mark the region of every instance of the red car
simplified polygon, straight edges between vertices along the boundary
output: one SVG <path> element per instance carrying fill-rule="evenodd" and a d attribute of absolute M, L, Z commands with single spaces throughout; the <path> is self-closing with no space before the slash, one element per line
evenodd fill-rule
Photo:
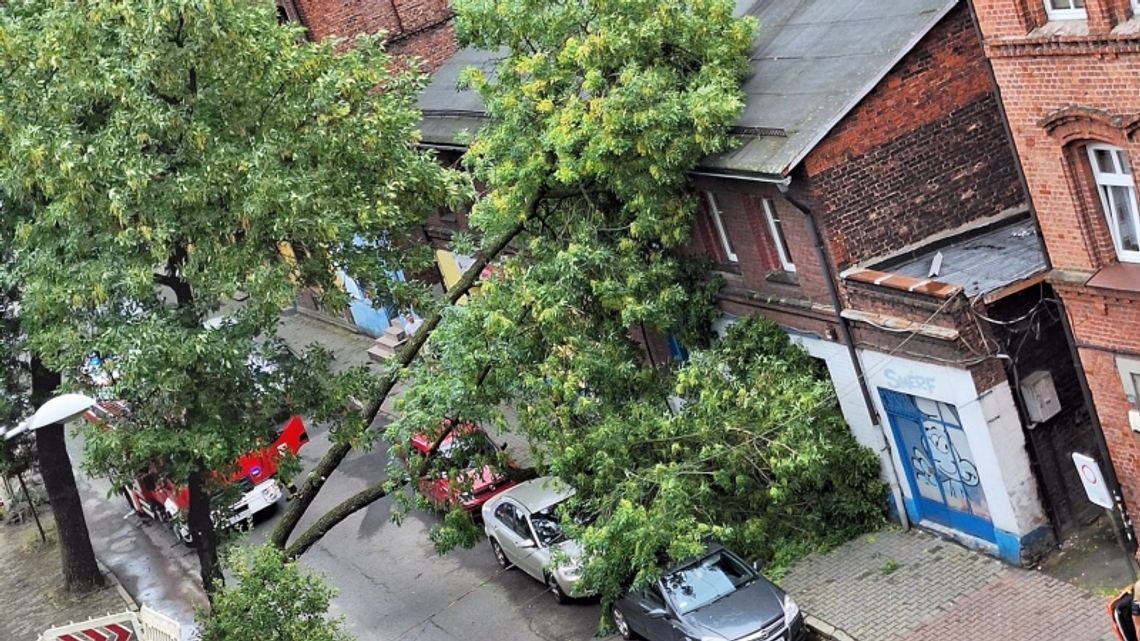
<path fill-rule="evenodd" d="M 461 473 L 462 487 L 453 487 L 446 474 L 423 476 L 419 482 L 419 491 L 431 502 L 442 509 L 458 506 L 470 513 L 477 514 L 484 503 L 492 497 L 516 485 L 515 481 L 503 470 L 496 469 L 489 464 L 477 469 L 468 469 Z M 465 450 L 473 454 L 498 454 L 504 448 L 493 442 L 487 433 L 477 425 L 465 423 L 445 437 L 434 456 L 450 458 Z M 437 436 L 418 433 L 412 436 L 410 445 L 421 456 L 426 456 Z M 513 462 L 508 461 L 507 465 L 511 470 L 515 469 Z M 440 426 L 445 428 L 448 423 L 446 419 Z"/>

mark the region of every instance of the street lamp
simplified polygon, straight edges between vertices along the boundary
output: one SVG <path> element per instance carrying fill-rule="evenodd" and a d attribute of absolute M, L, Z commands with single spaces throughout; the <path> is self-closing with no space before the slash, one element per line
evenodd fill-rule
<path fill-rule="evenodd" d="M 34 431 L 52 424 L 61 424 L 71 421 L 96 404 L 95 400 L 85 395 L 76 393 L 68 393 L 53 398 L 41 405 L 31 417 L 21 422 L 13 428 L 2 432 L 5 441 L 27 432 Z M 46 542 L 46 536 L 39 518 L 25 484 L 22 474 L 18 472 L 17 476 L 20 486 L 36 524 L 42 540 Z"/>
<path fill-rule="evenodd" d="M 39 429 L 55 423 L 66 423 L 80 416 L 87 410 L 96 404 L 95 400 L 83 394 L 75 393 L 68 393 L 53 398 L 41 405 L 32 416 L 4 433 L 4 439 L 8 440 L 25 432 Z"/>

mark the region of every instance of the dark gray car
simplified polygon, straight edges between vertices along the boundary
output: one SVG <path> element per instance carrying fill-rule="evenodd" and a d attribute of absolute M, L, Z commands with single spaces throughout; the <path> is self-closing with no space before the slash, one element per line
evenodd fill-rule
<path fill-rule="evenodd" d="M 623 638 L 630 639 L 640 636 L 650 641 L 801 641 L 806 635 L 802 615 L 792 598 L 766 579 L 736 555 L 719 545 L 711 545 L 699 559 L 670 568 L 653 586 L 623 595 L 613 606 L 614 623 Z"/>

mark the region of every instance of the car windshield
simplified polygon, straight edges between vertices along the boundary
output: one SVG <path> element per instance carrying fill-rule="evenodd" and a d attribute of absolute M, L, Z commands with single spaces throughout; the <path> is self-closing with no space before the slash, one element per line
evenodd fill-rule
<path fill-rule="evenodd" d="M 480 455 L 492 455 L 498 451 L 484 432 L 480 431 L 474 434 L 466 435 L 458 435 L 440 445 L 437 455 L 446 460 L 468 463 L 470 459 Z"/>
<path fill-rule="evenodd" d="M 722 551 L 718 551 L 698 561 L 663 576 L 662 584 L 668 596 L 680 614 L 691 612 L 707 605 L 735 591 L 740 587 L 749 583 L 757 577 L 755 572 L 737 560 Z"/>
<path fill-rule="evenodd" d="M 564 501 L 541 510 L 530 515 L 531 524 L 538 538 L 538 543 L 543 546 L 550 546 L 561 542 L 565 537 L 560 525 L 559 510 Z M 571 521 L 580 526 L 587 524 L 593 520 L 587 513 L 580 511 L 575 511 L 570 514 Z"/>
<path fill-rule="evenodd" d="M 537 537 L 540 545 L 547 547 L 556 543 L 562 540 L 564 535 L 562 531 L 557 512 L 558 503 L 543 510 L 533 513 L 530 517 L 532 526 Z"/>

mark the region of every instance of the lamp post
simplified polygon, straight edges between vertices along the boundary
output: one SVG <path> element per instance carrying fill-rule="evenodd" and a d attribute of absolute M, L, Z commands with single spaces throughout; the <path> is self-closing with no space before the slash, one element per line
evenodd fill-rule
<path fill-rule="evenodd" d="M 85 590 L 102 584 L 103 579 L 94 556 L 65 441 L 63 424 L 78 417 L 95 404 L 95 400 L 82 394 L 69 393 L 52 398 L 41 405 L 32 416 L 4 434 L 5 440 L 26 432 L 35 432 L 41 474 L 56 520 L 59 539 L 64 581 L 69 590 Z"/>

